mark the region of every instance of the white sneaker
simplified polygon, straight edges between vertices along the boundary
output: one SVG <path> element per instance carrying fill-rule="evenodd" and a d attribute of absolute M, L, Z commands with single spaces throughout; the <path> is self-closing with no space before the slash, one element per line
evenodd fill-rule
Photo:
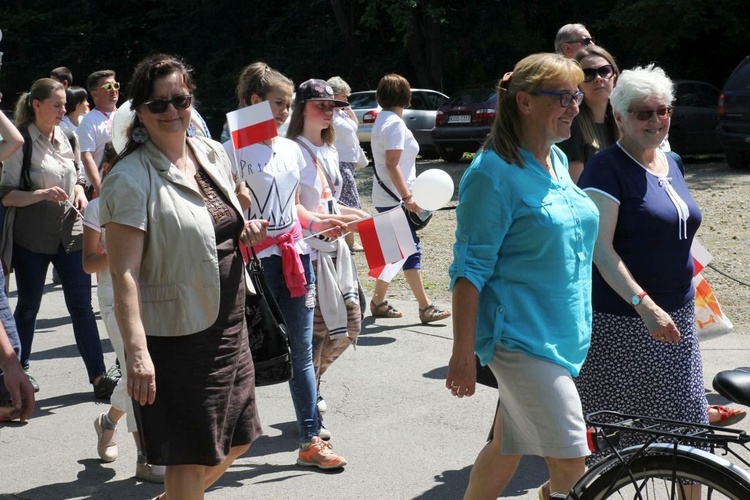
<path fill-rule="evenodd" d="M 327 404 L 325 400 L 321 398 L 319 398 L 317 402 L 317 408 L 320 414 L 324 414 L 327 410 Z"/>
<path fill-rule="evenodd" d="M 325 426 L 321 424 L 321 428 L 320 428 L 318 436 L 323 440 L 326 441 L 330 440 L 332 436 L 332 433 Z"/>
<path fill-rule="evenodd" d="M 166 466 L 154 465 L 143 462 L 137 462 L 135 477 L 143 481 L 160 484 L 164 483 L 164 479 L 166 468 Z"/>

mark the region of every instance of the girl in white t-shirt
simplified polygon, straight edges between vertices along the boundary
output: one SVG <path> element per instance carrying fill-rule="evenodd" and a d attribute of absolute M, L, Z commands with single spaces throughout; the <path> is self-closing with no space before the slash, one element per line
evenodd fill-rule
<path fill-rule="evenodd" d="M 98 273 L 97 293 L 101 316 L 106 328 L 107 333 L 120 363 L 125 363 L 125 353 L 123 341 L 115 316 L 113 287 L 108 265 L 104 230 L 99 224 L 99 197 L 88 202 L 83 220 L 83 270 L 90 274 Z M 118 457 L 118 448 L 115 440 L 117 423 L 126 415 L 127 431 L 133 434 L 137 450 L 136 478 L 155 483 L 164 483 L 165 466 L 160 466 L 148 464 L 145 456 L 140 449 L 140 443 L 131 399 L 127 396 L 127 370 L 123 370 L 122 375 L 111 396 L 111 405 L 108 411 L 100 414 L 93 423 L 98 436 L 97 450 L 102 462 L 112 462 Z M 104 176 L 117 155 L 111 142 L 106 142 L 104 150 L 101 168 Z"/>
<path fill-rule="evenodd" d="M 414 200 L 411 192 L 416 176 L 416 158 L 420 147 L 402 119 L 403 110 L 410 105 L 411 94 L 410 85 L 404 77 L 396 74 L 388 74 L 380 80 L 376 93 L 377 102 L 383 109 L 378 115 L 372 129 L 371 144 L 376 175 L 373 179 L 372 197 L 375 208 L 380 212 L 389 210 L 403 203 L 405 208 L 413 212 L 422 211 Z M 421 272 L 421 251 L 420 240 L 412 227 L 412 235 L 418 251 L 406 258 L 400 266 L 404 270 L 404 275 L 419 305 L 419 318 L 424 324 L 449 318 L 451 313 L 438 307 L 431 302 L 425 293 Z M 370 309 L 373 317 L 398 318 L 403 316 L 402 312 L 397 310 L 387 302 L 386 296 L 390 281 L 397 271 L 394 265 L 388 265 L 376 282 L 373 298 L 370 303 Z M 387 190 L 380 186 L 378 179 L 386 186 Z"/>
<path fill-rule="evenodd" d="M 334 219 L 350 225 L 350 230 L 357 231 L 355 222 L 367 214 L 356 208 L 348 207 L 339 203 L 343 182 L 339 167 L 339 157 L 334 145 L 333 115 L 337 107 L 347 106 L 348 102 L 335 99 L 332 88 L 324 80 L 312 79 L 301 84 L 297 90 L 294 109 L 287 136 L 299 144 L 305 161 L 301 174 L 301 190 L 300 201 L 315 217 L 325 220 Z M 328 368 L 357 338 L 361 329 L 361 311 L 359 303 L 359 284 L 355 267 L 348 247 L 343 238 L 337 238 L 333 235 L 318 235 L 311 229 L 309 243 L 313 250 L 312 257 L 317 289 L 313 328 L 313 358 L 318 382 Z M 330 435 L 330 431 L 323 426 L 321 418 L 321 435 Z"/>
<path fill-rule="evenodd" d="M 283 313 L 290 338 L 293 373 L 290 388 L 296 415 L 300 441 L 297 464 L 330 469 L 343 467 L 347 460 L 332 453 L 330 445 L 321 439 L 319 417 L 317 406 L 317 385 L 312 355 L 313 331 L 313 311 L 315 304 L 315 280 L 311 264 L 311 249 L 302 238 L 303 229 L 321 232 L 337 237 L 342 233 L 346 226 L 334 218 L 324 218 L 311 213 L 301 201 L 300 177 L 305 161 L 297 144 L 285 137 L 276 137 L 235 151 L 230 140 L 224 144 L 238 179 L 249 187 L 251 202 L 248 219 L 267 219 L 269 237 L 254 248 L 263 265 L 263 272 L 271 290 Z M 242 107 L 266 101 L 270 103 L 277 129 L 288 119 L 294 85 L 287 77 L 263 63 L 257 62 L 245 67 L 238 81 L 237 94 Z"/>

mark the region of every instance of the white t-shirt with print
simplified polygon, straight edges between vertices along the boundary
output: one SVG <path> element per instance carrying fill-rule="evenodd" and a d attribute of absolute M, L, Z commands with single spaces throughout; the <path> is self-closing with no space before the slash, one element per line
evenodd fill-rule
<path fill-rule="evenodd" d="M 378 175 L 384 184 L 398 197 L 399 193 L 390 178 L 385 165 L 385 150 L 402 150 L 399 162 L 400 170 L 410 191 L 416 178 L 416 158 L 419 152 L 419 146 L 412 133 L 406 126 L 402 118 L 390 111 L 383 111 L 377 116 L 372 129 L 371 142 L 374 164 Z M 372 199 L 374 207 L 391 207 L 400 203 L 383 190 L 373 175 Z"/>
<path fill-rule="evenodd" d="M 316 146 L 302 136 L 295 138 L 307 147 L 300 146 L 305 163 L 301 173 L 300 201 L 304 207 L 313 212 L 329 214 L 339 212 L 336 205 L 341 193 L 343 181 L 339 168 L 339 158 L 336 149 L 328 145 Z M 317 161 L 318 169 L 309 152 L 315 155 Z"/>
<path fill-rule="evenodd" d="M 301 172 L 300 203 L 311 212 L 327 214 L 340 213 L 337 203 L 342 191 L 343 179 L 340 172 L 338 154 L 335 148 L 325 144 L 320 147 L 314 145 L 304 137 L 300 136 L 295 139 L 308 147 L 298 146 L 301 150 L 306 163 Z M 317 250 L 311 249 L 311 260 L 317 260 Z M 317 162 L 317 168 L 310 154 L 314 154 Z M 312 233 L 304 229 L 303 233 L 307 236 Z"/>
<path fill-rule="evenodd" d="M 112 125 L 111 119 L 114 114 L 114 111 L 106 113 L 95 108 L 83 117 L 76 131 L 79 138 L 81 152 L 88 152 L 92 153 L 93 159 L 98 169 L 103 157 L 105 143 L 111 139 Z"/>
<path fill-rule="evenodd" d="M 291 140 L 281 137 L 277 137 L 270 141 L 254 144 L 236 151 L 234 150 L 231 140 L 223 143 L 231 162 L 233 172 L 241 181 L 245 181 L 250 191 L 252 202 L 246 214 L 247 219 L 263 219 L 269 221 L 268 232 L 270 236 L 274 237 L 289 231 L 298 219 L 295 198 L 300 182 L 300 172 L 305 164 L 300 148 Z M 259 258 L 281 254 L 278 246 L 274 245 L 258 253 Z M 300 240 L 296 244 L 299 253 L 306 254 L 310 251 L 306 243 Z"/>

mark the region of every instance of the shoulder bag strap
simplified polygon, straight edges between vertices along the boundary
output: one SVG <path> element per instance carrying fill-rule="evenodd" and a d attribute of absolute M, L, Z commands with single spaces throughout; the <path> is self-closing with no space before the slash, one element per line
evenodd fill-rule
<path fill-rule="evenodd" d="M 28 129 L 22 129 L 20 132 L 24 140 L 22 151 L 22 163 L 20 175 L 19 186 L 20 190 L 27 191 L 31 188 L 30 175 L 30 171 L 32 151 L 32 141 Z"/>
<path fill-rule="evenodd" d="M 395 195 L 392 190 L 389 189 L 384 183 L 379 176 L 377 172 L 377 168 L 373 159 L 372 165 L 374 174 L 377 181 L 380 187 L 397 202 L 400 203 L 402 202 L 401 198 Z"/>
<path fill-rule="evenodd" d="M 325 177 L 332 195 L 335 196 L 335 192 L 334 185 L 329 176 L 326 170 L 320 167 L 317 160 L 316 156 L 306 144 L 299 140 L 295 138 L 295 142 L 301 146 L 307 151 L 311 158 L 317 171 L 322 172 Z"/>

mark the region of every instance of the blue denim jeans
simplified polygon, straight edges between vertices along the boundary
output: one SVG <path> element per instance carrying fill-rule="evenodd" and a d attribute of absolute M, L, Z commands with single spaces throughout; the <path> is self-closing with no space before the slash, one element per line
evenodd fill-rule
<path fill-rule="evenodd" d="M 99 375 L 105 374 L 105 368 L 101 343 L 92 307 L 91 288 L 91 276 L 84 272 L 82 266 L 82 250 L 66 253 L 61 245 L 55 255 L 34 253 L 14 243 L 13 254 L 13 261 L 16 277 L 18 299 L 14 315 L 21 344 L 21 362 L 24 367 L 28 367 L 36 324 L 36 318 L 41 304 L 48 267 L 51 262 L 59 274 L 63 289 L 66 305 L 71 318 L 77 347 L 86 366 L 90 383 Z"/>
<path fill-rule="evenodd" d="M 313 317 L 315 300 L 314 276 L 308 254 L 301 256 L 308 288 L 307 296 L 292 298 L 285 282 L 282 269 L 282 261 L 280 256 L 270 256 L 261 259 L 265 278 L 283 314 L 290 338 L 293 376 L 289 384 L 296 415 L 300 441 L 302 445 L 309 443 L 312 437 L 317 436 L 319 432 L 319 420 L 317 410 L 317 386 L 312 351 L 313 329 Z"/>
<path fill-rule="evenodd" d="M 16 325 L 15 320 L 11 311 L 7 296 L 5 291 L 6 281 L 4 272 L 0 271 L 0 320 L 6 332 L 10 342 L 10 344 L 19 359 L 21 354 L 21 346 Z"/>

